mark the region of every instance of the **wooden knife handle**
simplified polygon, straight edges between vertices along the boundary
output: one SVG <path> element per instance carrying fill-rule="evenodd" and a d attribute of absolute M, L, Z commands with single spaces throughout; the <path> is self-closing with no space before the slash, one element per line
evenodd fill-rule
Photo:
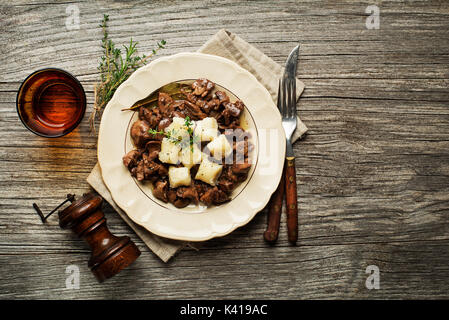
<path fill-rule="evenodd" d="M 282 209 L 282 205 L 284 196 L 285 182 L 285 166 L 282 175 L 281 180 L 275 192 L 272 196 L 269 202 L 269 209 L 267 219 L 267 228 L 264 234 L 264 238 L 267 242 L 272 243 L 276 242 L 278 237 L 280 224 L 280 220 Z"/>
<path fill-rule="evenodd" d="M 296 244 L 298 236 L 298 219 L 297 196 L 296 174 L 295 165 L 295 161 L 294 157 L 287 157 L 285 167 L 285 185 L 286 203 L 287 221 L 288 239 L 291 244 Z"/>

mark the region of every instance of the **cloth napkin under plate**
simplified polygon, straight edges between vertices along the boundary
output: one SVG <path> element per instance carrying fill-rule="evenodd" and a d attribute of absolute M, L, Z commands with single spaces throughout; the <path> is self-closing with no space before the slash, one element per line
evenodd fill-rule
<path fill-rule="evenodd" d="M 238 36 L 226 30 L 220 30 L 199 49 L 198 52 L 220 56 L 233 61 L 254 75 L 257 79 L 269 92 L 275 102 L 277 101 L 278 81 L 283 73 L 283 69 L 280 65 Z M 174 240 L 163 238 L 153 234 L 135 223 L 121 210 L 113 200 L 109 191 L 102 180 L 101 169 L 98 162 L 88 176 L 87 181 L 118 213 L 123 219 L 136 233 L 142 240 L 162 261 L 166 262 L 179 251 L 190 243 Z M 292 137 L 293 142 L 300 138 L 308 129 L 298 116 L 298 123 L 297 128 Z M 298 100 L 304 89 L 304 85 L 298 78 L 296 84 Z M 196 244 L 191 246 L 195 248 Z"/>

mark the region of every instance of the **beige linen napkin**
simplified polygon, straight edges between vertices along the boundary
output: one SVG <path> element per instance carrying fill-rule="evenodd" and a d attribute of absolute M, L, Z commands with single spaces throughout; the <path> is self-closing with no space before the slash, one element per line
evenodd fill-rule
<path fill-rule="evenodd" d="M 284 71 L 282 67 L 260 51 L 236 35 L 224 30 L 220 30 L 198 50 L 198 52 L 220 56 L 226 58 L 235 62 L 254 75 L 257 79 L 269 92 L 276 103 L 277 97 L 278 81 Z M 157 236 L 131 221 L 129 217 L 116 205 L 102 179 L 100 165 L 97 163 L 88 177 L 87 181 L 119 214 L 124 220 L 136 233 L 149 248 L 162 260 L 166 262 L 179 251 L 187 245 L 186 242 L 167 239 Z M 303 135 L 308 129 L 298 117 L 298 126 L 292 138 L 294 142 Z M 304 84 L 299 80 L 297 80 L 297 98 L 298 100 L 304 89 Z"/>

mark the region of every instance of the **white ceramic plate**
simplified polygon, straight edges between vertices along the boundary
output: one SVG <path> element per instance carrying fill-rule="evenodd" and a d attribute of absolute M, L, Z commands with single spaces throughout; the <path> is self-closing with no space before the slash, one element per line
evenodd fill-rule
<path fill-rule="evenodd" d="M 237 228 L 246 224 L 261 210 L 265 207 L 279 182 L 283 167 L 285 152 L 285 136 L 282 128 L 280 115 L 268 92 L 257 80 L 254 76 L 233 62 L 220 57 L 197 53 L 182 53 L 171 56 L 160 58 L 137 70 L 118 89 L 104 110 L 100 126 L 98 144 L 98 158 L 104 181 L 117 205 L 124 210 L 131 219 L 151 232 L 160 236 L 173 239 L 192 241 L 201 241 L 228 234 Z M 152 195 L 150 183 L 140 183 L 136 181 L 122 163 L 122 157 L 133 148 L 129 133 L 130 124 L 137 118 L 136 112 L 120 110 L 130 107 L 137 101 L 144 98 L 164 85 L 173 82 L 200 78 L 207 78 L 231 93 L 245 104 L 244 117 L 248 125 L 248 130 L 252 135 L 252 142 L 255 146 L 252 156 L 253 164 L 247 180 L 234 191 L 231 202 L 209 208 L 192 205 L 182 209 L 176 208 L 172 205 L 161 202 Z"/>

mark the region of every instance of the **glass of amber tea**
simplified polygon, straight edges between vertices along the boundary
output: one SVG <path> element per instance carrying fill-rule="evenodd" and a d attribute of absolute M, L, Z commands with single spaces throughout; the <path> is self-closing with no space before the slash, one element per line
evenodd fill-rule
<path fill-rule="evenodd" d="M 86 98 L 84 90 L 79 81 L 69 73 L 63 70 L 54 68 L 49 68 L 35 71 L 25 79 L 18 92 L 16 103 L 19 116 L 24 125 L 32 132 L 40 136 L 53 138 L 63 136 L 74 130 L 81 121 L 84 115 L 86 107 Z"/>

